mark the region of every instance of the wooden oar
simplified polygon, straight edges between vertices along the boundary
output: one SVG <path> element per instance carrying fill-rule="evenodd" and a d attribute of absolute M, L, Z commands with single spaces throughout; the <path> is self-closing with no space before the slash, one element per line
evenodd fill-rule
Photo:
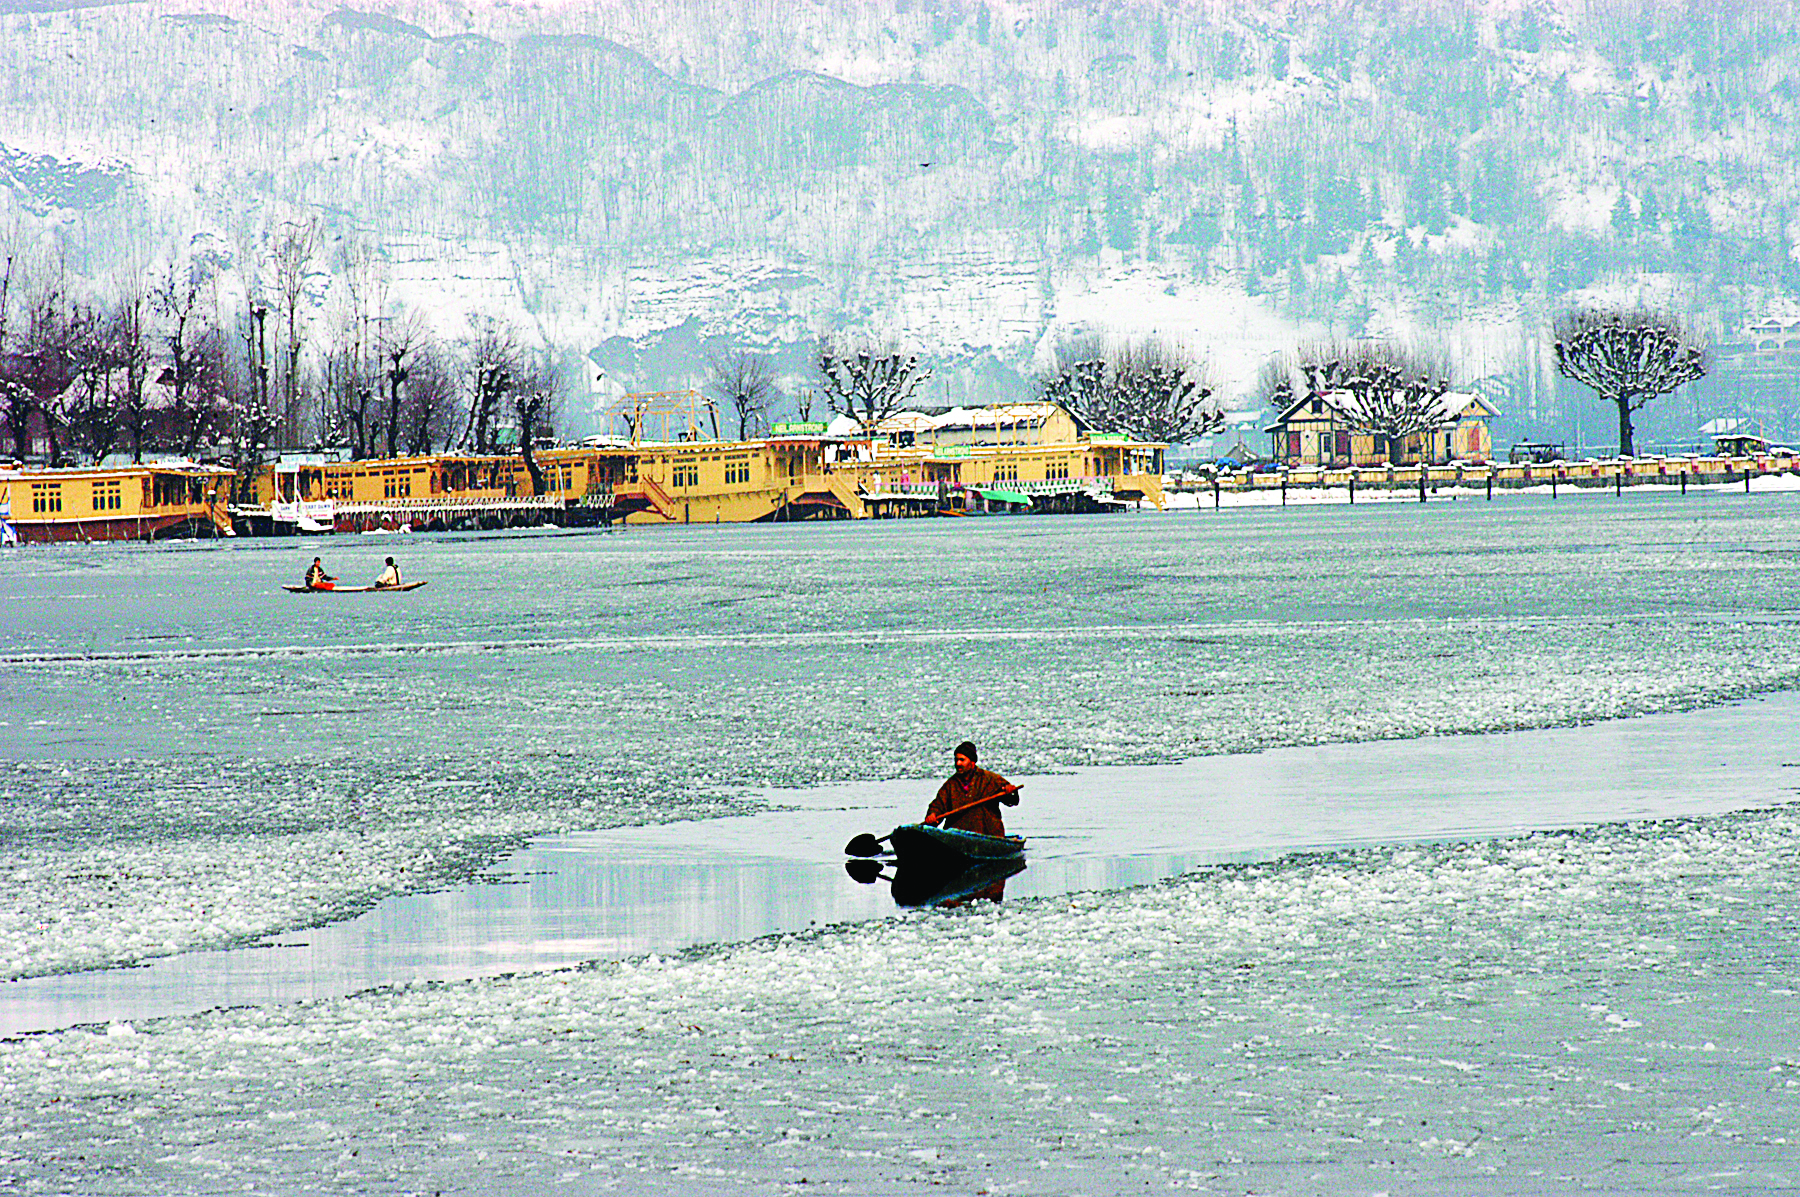
<path fill-rule="evenodd" d="M 927 825 L 935 825 L 967 811 L 996 802 L 1003 798 L 1017 793 L 1021 787 L 1014 785 L 1009 788 L 993 795 L 958 807 L 937 816 L 927 816 L 923 822 Z"/>
<path fill-rule="evenodd" d="M 875 837 L 868 833 L 856 835 L 844 848 L 847 855 L 862 857 L 874 857 L 882 854 L 883 850 L 881 846 L 889 837 Z M 1004 797 L 1019 793 L 1020 786 L 1014 785 L 1009 789 L 996 794 L 956 808 L 935 817 L 928 816 L 924 821 L 927 825 L 933 825 L 975 808 L 995 802 Z"/>

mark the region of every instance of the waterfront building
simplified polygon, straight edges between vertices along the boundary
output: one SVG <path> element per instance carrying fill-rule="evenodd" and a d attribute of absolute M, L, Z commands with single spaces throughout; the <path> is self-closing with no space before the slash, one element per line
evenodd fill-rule
<path fill-rule="evenodd" d="M 533 452 L 543 483 L 535 484 L 521 454 L 478 456 L 457 454 L 347 461 L 316 455 L 285 455 L 258 476 L 254 500 L 233 510 L 245 530 L 259 535 L 397 528 L 491 527 L 517 523 L 608 524 L 722 523 L 1010 512 L 1096 510 L 1148 501 L 1160 507 L 1163 445 L 1085 429 L 1059 406 L 1040 403 L 898 415 L 868 435 L 857 425 L 808 420 L 776 424 L 768 437 L 743 440 L 708 439 L 691 423 L 671 441 L 607 436 Z"/>
<path fill-rule="evenodd" d="M 257 477 L 254 500 L 234 509 L 234 515 L 252 534 L 273 535 L 398 528 L 496 527 L 519 523 L 601 522 L 609 518 L 616 486 L 634 479 L 635 452 L 628 446 L 590 445 L 539 451 L 533 455 L 543 482 L 538 488 L 522 455 L 433 454 L 381 459 L 342 460 L 328 454 L 284 455 Z"/>
<path fill-rule="evenodd" d="M 61 468 L 35 467 L 0 468 L 0 516 L 23 542 L 141 540 L 233 534 L 228 511 L 233 472 L 226 467 L 180 462 Z"/>
<path fill-rule="evenodd" d="M 1124 433 L 1094 430 L 1056 403 L 1037 401 L 984 406 L 898 411 L 878 421 L 872 431 L 873 467 L 865 480 L 863 503 L 869 515 L 879 517 L 938 512 L 964 514 L 1040 511 L 1091 511 L 1147 502 L 1161 507 L 1165 444 L 1135 439 Z M 847 434 L 861 424 L 842 415 L 830 425 L 830 431 Z"/>
<path fill-rule="evenodd" d="M 1346 391 L 1332 391 L 1293 399 L 1265 430 L 1271 437 L 1271 458 L 1290 466 L 1373 466 L 1389 464 L 1387 439 L 1360 430 L 1355 395 Z M 1492 438 L 1489 423 L 1498 412 L 1477 393 L 1451 391 L 1438 397 L 1433 415 L 1436 426 L 1431 432 L 1410 434 L 1393 447 L 1393 465 L 1446 464 L 1455 461 L 1482 463 L 1492 459 Z"/>

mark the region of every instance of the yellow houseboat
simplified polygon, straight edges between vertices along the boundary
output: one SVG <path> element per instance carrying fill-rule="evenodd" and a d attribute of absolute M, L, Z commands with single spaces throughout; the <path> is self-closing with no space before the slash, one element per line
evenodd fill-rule
<path fill-rule="evenodd" d="M 633 523 L 710 523 L 831 518 L 860 518 L 866 515 L 861 496 L 873 461 L 868 441 L 827 435 L 822 424 L 776 425 L 776 435 L 760 440 L 642 443 L 636 446 L 636 478 L 615 491 L 616 507 Z"/>
<path fill-rule="evenodd" d="M 1082 429 L 1056 405 L 1038 403 L 953 411 L 949 417 L 903 412 L 869 436 L 854 421 L 777 423 L 770 437 L 734 441 L 705 439 L 692 420 L 671 440 L 593 438 L 581 445 L 538 449 L 533 454 L 544 480 L 538 491 L 521 456 L 438 455 L 381 460 L 329 461 L 319 457 L 285 458 L 259 477 L 255 501 L 235 512 L 252 532 L 274 532 L 499 526 L 516 523 L 688 524 L 990 512 L 1096 510 L 1148 501 L 1161 507 L 1162 445 Z M 642 431 L 646 402 L 633 409 L 633 431 Z"/>
<path fill-rule="evenodd" d="M 627 447 L 587 446 L 545 450 L 533 454 L 544 482 L 540 493 L 522 456 L 442 454 L 389 459 L 331 460 L 319 455 L 286 456 L 258 476 L 255 500 L 237 509 L 236 516 L 256 533 L 356 531 L 409 526 L 423 530 L 465 526 L 494 527 L 520 523 L 585 522 L 577 513 L 591 513 L 595 521 L 611 518 L 615 489 L 635 479 L 635 452 Z"/>
<path fill-rule="evenodd" d="M 930 412 L 899 412 L 877 424 L 873 466 L 863 503 L 874 517 L 939 512 L 962 514 L 1038 511 L 1094 511 L 1149 502 L 1161 508 L 1164 445 L 1086 428 L 1061 407 L 1044 401 Z"/>
<path fill-rule="evenodd" d="M 0 519 L 10 525 L 19 540 L 27 542 L 145 540 L 177 537 L 232 535 L 228 504 L 233 472 L 225 467 L 180 463 L 62 468 L 0 469 Z"/>

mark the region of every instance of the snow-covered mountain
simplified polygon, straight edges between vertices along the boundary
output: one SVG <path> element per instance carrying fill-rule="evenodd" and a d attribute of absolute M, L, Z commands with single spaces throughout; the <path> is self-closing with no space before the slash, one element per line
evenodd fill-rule
<path fill-rule="evenodd" d="M 977 400 L 1020 385 L 1058 336 L 1080 327 L 1172 336 L 1211 359 L 1220 383 L 1243 390 L 1269 353 L 1328 336 L 1409 335 L 1444 348 L 1466 381 L 1489 376 L 1521 410 L 1556 406 L 1542 331 L 1556 311 L 1587 295 L 1615 295 L 1668 304 L 1718 340 L 1800 289 L 1793 220 L 1800 61 L 1791 6 L 1732 12 L 1585 3 L 1199 5 L 1167 0 L 1107 4 L 748 0 L 736 4 L 405 0 L 361 6 L 160 0 L 104 5 L 0 0 L 0 223 L 11 245 L 46 244 L 94 287 L 201 244 L 231 281 L 220 294 L 268 290 L 270 246 L 286 224 L 317 218 L 329 237 L 312 303 L 342 306 L 337 279 L 357 246 L 381 265 L 383 303 L 420 309 L 451 336 L 473 312 L 508 315 L 597 363 L 612 387 L 664 389 L 696 382 L 706 350 L 741 344 L 776 352 L 793 387 L 819 330 L 843 327 L 914 345 L 939 362 L 943 398 Z"/>

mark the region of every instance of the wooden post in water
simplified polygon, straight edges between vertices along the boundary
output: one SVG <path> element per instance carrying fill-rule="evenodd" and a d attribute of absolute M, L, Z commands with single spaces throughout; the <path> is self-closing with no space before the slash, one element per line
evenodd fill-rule
<path fill-rule="evenodd" d="M 1348 483 L 1349 501 L 1350 505 L 1354 505 L 1356 493 L 1356 476 L 1353 471 L 1348 477 Z"/>
<path fill-rule="evenodd" d="M 1493 494 L 1494 468 L 1490 465 L 1488 469 L 1486 480 L 1486 500 L 1491 501 Z"/>
<path fill-rule="evenodd" d="M 1426 486 L 1427 474 L 1427 466 L 1422 460 L 1419 466 L 1419 477 L 1418 481 L 1419 497 L 1419 502 L 1424 504 L 1427 500 Z"/>
<path fill-rule="evenodd" d="M 1615 493 L 1616 497 L 1622 495 L 1622 488 L 1623 468 L 1621 467 L 1615 473 Z"/>
<path fill-rule="evenodd" d="M 1282 503 L 1283 506 L 1287 505 L 1287 500 L 1288 478 L 1287 472 L 1283 470 L 1280 476 L 1280 483 Z"/>
<path fill-rule="evenodd" d="M 1215 510 L 1218 510 L 1220 506 L 1221 484 L 1217 473 L 1215 472 L 1213 478 L 1213 488 L 1215 500 Z"/>
<path fill-rule="evenodd" d="M 1687 491 L 1687 484 L 1688 476 L 1685 467 L 1680 474 L 1680 482 L 1681 494 L 1685 495 Z"/>

